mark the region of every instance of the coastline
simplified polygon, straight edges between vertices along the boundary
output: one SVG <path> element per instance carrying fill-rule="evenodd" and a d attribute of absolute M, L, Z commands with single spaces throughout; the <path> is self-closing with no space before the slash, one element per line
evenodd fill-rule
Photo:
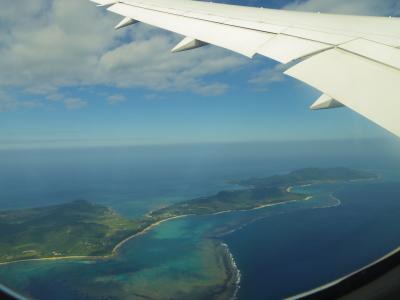
<path fill-rule="evenodd" d="M 242 275 L 239 268 L 238 267 L 235 259 L 229 248 L 228 244 L 224 242 L 221 242 L 221 244 L 226 250 L 227 254 L 230 258 L 230 261 L 232 269 L 235 270 L 236 276 L 236 287 L 232 295 L 229 299 L 232 300 L 237 300 L 238 298 L 238 294 L 240 287 L 241 279 Z M 313 196 L 309 196 L 303 199 L 294 200 L 278 203 L 268 205 L 264 205 L 249 210 L 247 211 L 259 209 L 266 207 L 282 204 L 291 202 L 312 200 L 311 199 L 315 197 Z M 329 197 L 337 202 L 337 203 L 333 205 L 325 206 L 314 208 L 312 209 L 320 209 L 331 208 L 341 206 L 342 203 L 340 199 L 338 199 L 332 192 L 329 196 Z M 291 190 L 295 187 L 294 186 L 292 186 L 287 188 Z M 239 229 L 244 227 L 248 225 L 249 224 L 245 224 L 245 225 L 239 228 Z M 238 229 L 234 229 L 233 231 L 228 232 L 228 234 L 232 232 L 237 230 Z M 224 213 L 225 212 L 220 212 L 220 213 Z M 307 185 L 305 186 L 309 186 L 311 185 Z M 304 185 L 300 186 L 303 187 Z M 219 239 L 218 236 L 217 239 Z"/>
<path fill-rule="evenodd" d="M 87 260 L 98 261 L 111 258 L 117 256 L 122 246 L 130 240 L 139 236 L 145 234 L 165 222 L 176 219 L 192 216 L 194 214 L 188 214 L 184 215 L 176 216 L 160 220 L 149 225 L 140 231 L 124 239 L 114 246 L 110 254 L 102 256 L 77 256 L 53 257 L 30 259 L 21 260 L 9 262 L 0 263 L 0 266 L 12 264 L 20 262 L 38 261 L 67 260 Z M 236 261 L 227 244 L 220 240 L 218 243 L 224 249 L 225 255 L 225 261 L 227 276 L 221 296 L 224 295 L 231 300 L 237 300 L 238 295 L 241 285 L 241 281 L 242 275 L 240 270 L 237 265 Z M 217 215 L 227 213 L 243 211 L 251 211 L 294 202 L 310 200 L 314 198 L 314 195 L 306 195 L 303 198 L 260 205 L 249 209 L 235 210 L 230 210 L 213 213 L 207 215 Z M 337 201 L 337 204 L 330 206 L 319 208 L 327 208 L 341 205 L 341 201 L 332 194 L 328 195 L 333 199 Z M 293 185 L 291 189 L 295 188 Z"/>
<path fill-rule="evenodd" d="M 296 199 L 285 201 L 273 203 L 265 204 L 252 208 L 247 209 L 235 210 L 228 210 L 210 214 L 207 215 L 216 215 L 234 212 L 239 212 L 252 211 L 261 209 L 274 206 L 300 201 L 305 201 L 310 200 L 314 197 L 312 196 L 308 196 L 302 199 Z"/>
<path fill-rule="evenodd" d="M 238 267 L 234 257 L 229 248 L 228 244 L 221 242 L 221 246 L 225 249 L 226 253 L 229 258 L 230 265 L 233 271 L 233 273 L 235 284 L 235 288 L 230 299 L 231 300 L 236 300 L 240 288 L 241 276 L 242 276 L 239 268 Z"/>
<path fill-rule="evenodd" d="M 144 234 L 163 223 L 175 219 L 191 216 L 194 214 L 186 214 L 167 218 L 156 222 L 151 224 L 145 228 L 140 231 L 133 234 L 127 237 L 114 246 L 110 254 L 101 256 L 82 255 L 53 257 L 34 258 L 18 260 L 6 262 L 0 262 L 0 267 L 6 265 L 25 262 L 36 261 L 66 260 L 77 260 L 81 259 L 94 260 L 109 259 L 117 255 L 120 248 L 127 242 L 132 239 L 136 237 Z M 306 201 L 310 200 L 315 197 L 311 195 L 305 196 L 305 198 L 279 202 L 273 203 L 265 204 L 255 207 L 247 209 L 233 210 L 229 210 L 208 214 L 206 215 L 216 215 L 235 212 L 241 212 L 257 210 L 269 207 L 300 201 Z M 297 186 L 289 186 L 284 190 L 289 193 Z M 342 202 L 331 194 L 330 196 L 338 202 L 338 207 Z M 305 184 L 303 185 L 299 185 L 298 187 L 312 186 L 314 184 Z"/>
<path fill-rule="evenodd" d="M 12 264 L 27 262 L 36 261 L 42 261 L 61 260 L 67 260 L 84 259 L 97 260 L 107 258 L 107 256 L 81 256 L 75 255 L 77 256 L 69 256 L 51 257 L 35 258 L 31 258 L 19 260 L 12 261 L 6 262 L 0 262 L 0 266 Z"/>
<path fill-rule="evenodd" d="M 108 259 L 113 257 L 117 255 L 120 248 L 127 242 L 132 239 L 144 234 L 163 223 L 175 219 L 191 216 L 194 214 L 186 214 L 167 218 L 156 222 L 151 224 L 145 228 L 140 231 L 133 234 L 124 239 L 114 246 L 112 250 L 111 249 L 111 254 L 100 256 L 81 255 L 52 257 L 34 258 L 25 259 L 6 262 L 0 262 L 0 266 L 18 263 L 36 261 L 66 260 L 84 259 L 97 260 L 104 259 Z M 238 210 L 229 210 L 208 214 L 209 216 L 222 214 L 234 212 L 241 212 L 257 210 L 273 206 L 280 205 L 287 203 L 295 202 L 300 201 L 305 201 L 309 200 L 313 198 L 313 196 L 307 196 L 305 198 L 266 204 L 258 206 L 253 208 Z"/>
<path fill-rule="evenodd" d="M 79 256 L 80 255 L 68 256 L 50 257 L 36 258 L 32 258 L 12 261 L 6 262 L 0 262 L 0 266 L 19 263 L 25 262 L 38 261 L 64 260 L 86 259 L 95 260 L 108 259 L 113 257 L 118 254 L 118 250 L 127 242 L 132 239 L 136 237 L 144 234 L 156 227 L 162 223 L 175 219 L 182 218 L 190 215 L 182 215 L 180 216 L 176 216 L 164 219 L 151 224 L 147 227 L 140 231 L 134 234 L 129 236 L 121 241 L 116 245 L 112 248 L 111 254 L 100 256 L 83 255 Z"/>
<path fill-rule="evenodd" d="M 332 197 L 330 198 L 338 202 L 338 204 L 334 206 L 340 206 L 342 203 L 340 199 L 336 197 L 332 192 L 329 196 Z"/>
<path fill-rule="evenodd" d="M 205 299 L 224 300 L 237 300 L 237 295 L 240 288 L 241 273 L 231 252 L 227 244 L 219 240 L 209 239 L 205 239 L 210 241 L 214 250 L 214 255 L 218 260 L 217 265 L 220 265 L 220 268 L 223 269 L 224 275 L 223 281 L 214 287 L 215 287 L 211 293 L 207 294 Z"/>
<path fill-rule="evenodd" d="M 176 216 L 164 219 L 151 224 L 142 230 L 128 237 L 121 241 L 116 245 L 114 247 L 112 250 L 110 255 L 109 255 L 103 256 L 107 258 L 108 258 L 116 255 L 121 247 L 127 242 L 132 239 L 138 236 L 142 235 L 146 233 L 152 229 L 163 223 L 174 219 L 183 218 L 191 215 L 188 214 L 184 215 Z"/>
<path fill-rule="evenodd" d="M 270 210 L 286 211 L 293 207 L 305 208 L 310 209 L 333 208 L 341 205 L 342 201 L 335 196 L 333 188 L 322 192 L 317 187 L 310 189 L 296 189 L 305 185 L 282 186 L 283 187 L 287 192 L 297 194 L 292 200 L 263 204 L 266 199 L 262 199 L 260 205 L 251 207 L 250 205 L 255 203 L 249 203 L 250 208 L 238 209 L 234 209 L 199 215 L 193 214 L 191 210 L 186 214 L 173 216 L 174 212 L 158 216 L 159 221 L 156 216 L 152 218 L 148 217 L 147 222 L 142 223 L 139 230 L 128 232 L 119 240 L 114 238 L 114 243 L 109 243 L 108 251 L 99 255 L 94 256 L 88 255 L 78 255 L 24 259 L 0 263 L 0 268 L 4 265 L 10 265 L 10 269 L 6 266 L 2 269 L 6 277 L 9 270 L 29 268 L 35 269 L 44 267 L 59 268 L 65 266 L 73 268 L 75 264 L 88 264 L 87 268 L 96 270 L 97 266 L 114 262 L 124 258 L 128 252 L 136 256 L 135 252 L 130 250 L 142 244 L 142 239 L 153 238 L 153 235 L 161 231 L 170 226 L 170 223 L 162 225 L 160 229 L 154 230 L 158 226 L 171 220 L 193 216 L 199 216 L 198 219 L 193 217 L 175 222 L 171 222 L 171 226 L 180 225 L 197 220 L 196 225 L 200 221 L 205 221 L 200 216 L 215 215 L 233 213 L 226 216 L 221 219 L 238 220 L 235 227 L 231 225 L 231 229 L 235 231 L 247 226 L 258 219 L 247 222 L 243 222 L 236 216 L 268 216 L 270 213 L 268 207 L 278 206 Z M 240 251 L 236 252 L 235 244 L 228 239 L 230 245 L 217 235 L 209 238 L 217 245 L 214 252 L 209 252 L 208 257 L 216 259 L 221 262 L 219 270 L 214 274 L 220 274 L 219 280 L 214 289 L 209 290 L 215 300 L 237 300 L 239 296 L 245 295 L 247 290 L 247 278 L 251 275 L 241 273 L 247 270 L 243 267 L 242 272 L 237 265 L 237 261 L 242 265 L 242 257 Z M 257 213 L 240 213 L 236 214 L 235 212 L 245 212 L 255 210 L 262 210 Z M 315 199 L 314 201 L 306 202 L 299 202 L 305 200 L 310 200 Z M 11 265 L 20 261 L 22 265 Z M 320 203 L 319 199 L 323 197 L 325 200 Z M 216 217 L 211 220 L 218 220 L 221 218 Z M 229 246 L 234 250 L 235 256 L 233 254 Z M 318 183 L 306 185 L 309 186 L 317 185 Z M 171 287 L 175 287 L 175 283 L 172 282 Z M 208 239 L 208 235 L 201 238 Z M 139 237 L 148 233 L 148 236 Z M 50 262 L 58 260 L 63 262 Z M 226 224 L 219 221 L 218 224 Z M 289 204 L 287 205 L 277 206 L 282 204 Z M 175 214 L 180 212 L 175 210 Z M 125 248 L 121 248 L 126 244 Z M 132 240 L 138 237 L 135 241 Z"/>
<path fill-rule="evenodd" d="M 291 193 L 294 188 L 297 187 L 308 187 L 314 185 L 312 184 L 301 184 L 303 185 L 290 186 L 286 188 L 286 192 Z M 319 183 L 315 183 L 313 184 L 317 184 Z"/>

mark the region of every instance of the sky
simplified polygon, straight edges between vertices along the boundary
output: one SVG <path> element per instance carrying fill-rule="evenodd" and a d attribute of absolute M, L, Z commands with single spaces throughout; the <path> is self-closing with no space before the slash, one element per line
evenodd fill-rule
<path fill-rule="evenodd" d="M 139 23 L 116 32 L 113 27 L 120 21 L 120 17 L 97 7 L 88 0 L 40 0 L 20 1 L 6 0 L 0 12 L 0 149 L 140 145 L 223 142 L 321 140 L 377 138 L 395 139 L 391 134 L 348 109 L 343 109 L 314 112 L 307 108 L 320 96 L 319 92 L 282 74 L 283 66 L 260 55 L 250 59 L 214 46 L 210 46 L 174 55 L 169 51 L 183 37 Z M 395 16 L 400 15 L 400 3 L 396 0 L 316 0 L 296 1 L 274 0 L 226 0 L 220 2 L 236 4 L 298 10 L 352 14 Z"/>

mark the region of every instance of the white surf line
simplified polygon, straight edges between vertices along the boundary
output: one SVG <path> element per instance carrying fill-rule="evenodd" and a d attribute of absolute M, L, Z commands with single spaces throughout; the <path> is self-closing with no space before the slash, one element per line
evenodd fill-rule
<path fill-rule="evenodd" d="M 235 300 L 237 299 L 237 295 L 240 288 L 241 277 L 241 273 L 239 268 L 238 267 L 234 257 L 230 250 L 229 246 L 226 243 L 222 242 L 221 243 L 221 244 L 225 249 L 230 259 L 230 261 L 231 265 L 235 272 L 236 279 L 235 284 L 236 285 L 235 290 L 230 300 Z"/>
<path fill-rule="evenodd" d="M 21 262 L 40 261 L 61 260 L 65 260 L 86 259 L 95 260 L 106 259 L 110 258 L 116 255 L 121 247 L 128 241 L 136 237 L 146 233 L 152 229 L 156 227 L 162 223 L 175 219 L 182 218 L 190 216 L 194 216 L 194 214 L 187 214 L 185 215 L 176 216 L 161 220 L 156 222 L 143 229 L 143 230 L 132 235 L 126 238 L 117 244 L 112 250 L 110 255 L 98 256 L 69 256 L 51 257 L 37 258 L 18 260 L 6 262 L 0 262 L 0 266 L 12 264 Z M 257 210 L 265 208 L 294 202 L 311 200 L 314 196 L 309 196 L 302 199 L 297 199 L 267 204 L 252 208 L 248 209 L 234 210 L 229 210 L 213 213 L 202 215 L 197 216 L 205 216 L 216 215 L 234 212 L 243 212 Z"/>
<path fill-rule="evenodd" d="M 318 209 L 322 209 L 338 207 L 342 205 L 342 203 L 340 199 L 333 195 L 335 194 L 332 193 L 328 195 L 330 196 L 329 197 L 337 202 L 335 204 L 323 206 L 311 208 L 313 210 Z"/>
<path fill-rule="evenodd" d="M 243 212 L 257 210 L 278 205 L 280 205 L 293 202 L 310 200 L 314 197 L 312 196 L 307 196 L 306 198 L 300 199 L 296 199 L 292 200 L 266 204 L 258 206 L 253 208 L 245 209 L 233 210 L 229 210 L 213 213 L 206 214 L 197 216 L 205 216 L 224 214 L 234 212 Z M 164 222 L 174 219 L 187 217 L 190 216 L 196 216 L 195 214 L 185 214 L 187 215 L 183 215 L 171 217 L 157 222 L 150 225 L 141 231 L 133 235 L 128 237 L 122 241 L 117 244 L 113 249 L 112 252 L 113 254 L 118 251 L 119 248 L 125 243 L 131 239 L 135 238 L 135 237 L 143 234 Z M 312 184 L 309 184 L 305 185 L 300 185 L 300 187 L 307 186 L 311 185 Z M 293 188 L 296 186 L 291 186 L 287 188 Z M 149 213 L 145 214 L 149 216 Z"/>
<path fill-rule="evenodd" d="M 132 239 L 138 236 L 146 233 L 155 227 L 156 227 L 162 223 L 165 222 L 175 219 L 182 218 L 190 216 L 209 216 L 229 213 L 236 212 L 244 212 L 262 209 L 268 207 L 294 202 L 311 200 L 314 196 L 309 196 L 303 199 L 297 199 L 267 204 L 252 208 L 247 209 L 235 210 L 229 210 L 201 215 L 189 214 L 171 217 L 157 222 L 150 225 L 141 231 L 133 235 L 126 238 L 122 241 L 120 242 L 113 248 L 112 253 L 115 254 L 121 246 L 131 239 Z"/>
<path fill-rule="evenodd" d="M 336 200 L 338 204 L 335 206 L 340 206 L 342 203 L 340 199 L 333 195 L 335 194 L 331 193 L 330 196 L 332 199 Z"/>
<path fill-rule="evenodd" d="M 116 255 L 121 247 L 127 242 L 132 239 L 144 234 L 153 229 L 159 225 L 165 222 L 175 219 L 182 218 L 190 216 L 196 216 L 193 214 L 188 214 L 184 215 L 176 216 L 161 220 L 154 223 L 145 228 L 141 231 L 129 236 L 117 244 L 112 250 L 110 255 L 98 256 L 69 256 L 51 257 L 35 258 L 18 260 L 6 262 L 0 262 L 0 266 L 23 262 L 38 261 L 64 260 L 87 259 L 94 260 L 107 259 L 112 257 Z M 249 209 L 237 210 L 229 210 L 213 213 L 202 215 L 197 216 L 205 216 L 216 215 L 234 212 L 243 212 L 257 210 L 264 208 L 283 204 L 292 202 L 310 200 L 306 198 L 311 198 L 313 197 L 308 197 L 303 199 L 299 199 L 263 205 L 253 208 Z"/>
<path fill-rule="evenodd" d="M 295 199 L 291 200 L 272 203 L 262 205 L 252 208 L 247 209 L 229 210 L 213 213 L 204 215 L 204 216 L 209 215 L 216 215 L 234 212 L 244 212 L 257 210 L 265 208 L 274 206 L 281 205 L 294 202 L 311 200 L 314 196 L 307 196 L 306 198 L 300 199 Z"/>

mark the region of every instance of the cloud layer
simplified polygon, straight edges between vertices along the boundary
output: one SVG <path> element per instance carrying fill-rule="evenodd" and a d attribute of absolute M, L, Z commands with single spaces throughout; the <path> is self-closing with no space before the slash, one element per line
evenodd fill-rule
<path fill-rule="evenodd" d="M 171 54 L 170 50 L 178 41 L 180 37 L 140 24 L 115 32 L 113 28 L 120 18 L 99 8 L 87 0 L 32 0 L 28 1 L 6 1 L 0 13 L 0 112 L 19 108 L 39 106 L 38 102 L 24 99 L 24 95 L 39 95 L 40 99 L 46 98 L 52 101 L 63 101 L 66 108 L 73 109 L 82 108 L 87 105 L 86 100 L 74 98 L 59 91 L 65 87 L 76 87 L 100 85 L 122 88 L 143 87 L 153 91 L 188 91 L 208 95 L 216 95 L 224 93 L 229 87 L 227 83 L 207 80 L 207 76 L 231 70 L 237 70 L 246 64 L 246 59 L 216 47 L 206 47 L 185 53 Z M 400 14 L 400 2 L 396 0 L 311 0 L 293 2 L 284 8 L 292 9 L 328 12 L 391 15 Z M 249 82 L 257 85 L 282 81 L 281 69 L 277 68 L 257 73 Z M 117 98 L 109 94 L 108 103 L 122 102 L 121 97 Z M 20 95 L 8 92 L 17 89 Z"/>
<path fill-rule="evenodd" d="M 178 40 L 178 36 L 155 30 L 143 24 L 136 25 L 131 29 L 125 29 L 115 32 L 113 28 L 120 18 L 97 7 L 87 0 L 31 0 L 29 1 L 7 1 L 0 12 L 0 76 L 0 89 L 4 95 L 7 89 L 16 88 L 31 94 L 45 95 L 54 101 L 67 100 L 58 90 L 63 87 L 98 85 L 105 85 L 119 87 L 143 87 L 158 91 L 175 91 L 190 90 L 197 93 L 208 94 L 220 94 L 228 88 L 224 83 L 208 83 L 203 78 L 208 75 L 239 67 L 245 62 L 243 58 L 214 47 L 207 47 L 191 52 L 171 55 L 170 50 Z M 0 95 L 0 110 L 13 109 L 19 105 L 4 103 L 17 102 L 14 97 L 12 101 L 10 96 Z M 65 105 L 70 108 L 72 101 L 66 101 Z"/>

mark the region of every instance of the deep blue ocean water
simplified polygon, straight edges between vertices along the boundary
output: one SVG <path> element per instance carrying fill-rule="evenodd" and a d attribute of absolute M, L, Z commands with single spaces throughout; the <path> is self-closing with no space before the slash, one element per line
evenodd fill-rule
<path fill-rule="evenodd" d="M 359 183 L 337 187 L 335 195 L 341 202 L 340 206 L 324 209 L 312 209 L 271 216 L 249 225 L 223 238 L 229 245 L 243 276 L 238 299 L 281 299 L 322 285 L 358 269 L 368 264 L 400 246 L 400 237 L 398 233 L 400 229 L 400 182 L 386 182 L 384 183 Z"/>
<path fill-rule="evenodd" d="M 0 210 L 49 205 L 79 199 L 84 199 L 110 206 L 129 217 L 136 217 L 150 210 L 172 202 L 211 194 L 224 189 L 238 188 L 226 183 L 226 180 L 271 175 L 309 166 L 324 167 L 346 166 L 376 172 L 384 177 L 380 183 L 356 183 L 349 185 L 324 185 L 296 189 L 317 194 L 313 201 L 289 203 L 256 211 L 180 219 L 165 223 L 148 233 L 125 244 L 119 256 L 111 261 L 62 261 L 22 263 L 0 267 L 0 282 L 38 299 L 99 299 L 81 291 L 97 289 L 105 294 L 111 291 L 151 282 L 160 287 L 168 283 L 171 278 L 183 281 L 201 276 L 203 271 L 199 262 L 198 242 L 205 238 L 218 238 L 227 243 L 234 256 L 242 275 L 238 299 L 277 299 L 309 289 L 355 270 L 400 245 L 398 214 L 400 210 L 400 157 L 396 147 L 369 142 L 342 141 L 337 142 L 207 145 L 93 149 L 3 151 L 0 157 Z M 340 206 L 329 196 L 332 192 L 342 201 Z"/>
<path fill-rule="evenodd" d="M 219 144 L 127 147 L 115 148 L 58 149 L 12 150 L 0 150 L 0 210 L 48 205 L 79 199 L 83 199 L 111 206 L 126 215 L 137 216 L 150 209 L 176 201 L 210 194 L 223 189 L 233 187 L 226 184 L 225 180 L 264 176 L 287 172 L 300 168 L 313 166 L 318 167 L 331 167 L 342 166 L 366 169 L 391 169 L 395 174 L 400 168 L 400 144 L 392 141 L 357 141 L 347 140 L 341 141 L 256 143 L 240 144 Z"/>
<path fill-rule="evenodd" d="M 110 299 L 127 299 L 139 291 L 149 288 L 168 292 L 174 289 L 187 286 L 189 282 L 205 280 L 212 280 L 213 274 L 209 271 L 210 266 L 204 264 L 204 257 L 201 250 L 201 244 L 204 239 L 221 239 L 221 232 L 230 232 L 244 225 L 264 218 L 312 209 L 326 209 L 322 207 L 337 205 L 336 201 L 325 197 L 317 197 L 312 201 L 301 201 L 288 203 L 258 210 L 227 213 L 218 215 L 190 217 L 173 220 L 162 224 L 151 231 L 127 242 L 122 248 L 118 256 L 111 259 L 94 261 L 88 260 L 25 262 L 0 266 L 0 282 L 20 292 L 28 297 L 32 297 L 36 299 L 72 299 L 81 300 Z M 179 299 L 189 299 L 185 297 Z"/>

